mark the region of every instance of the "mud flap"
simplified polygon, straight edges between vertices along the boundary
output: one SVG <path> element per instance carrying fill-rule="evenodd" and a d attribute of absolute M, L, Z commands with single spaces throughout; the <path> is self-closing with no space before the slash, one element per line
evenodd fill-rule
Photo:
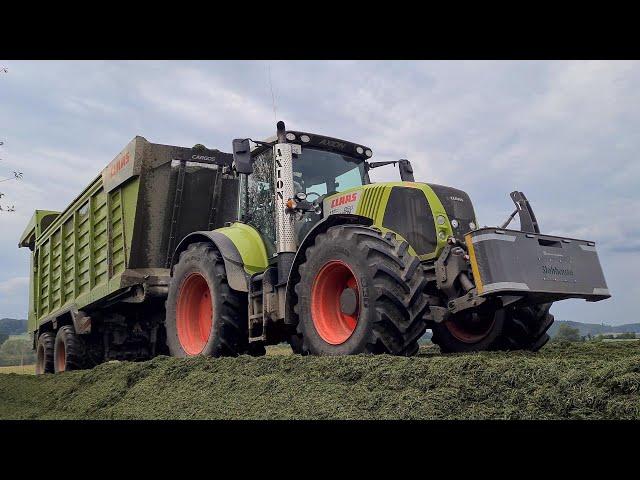
<path fill-rule="evenodd" d="M 519 231 L 490 228 L 482 228 L 466 234 L 465 239 L 469 254 L 478 295 L 486 297 L 512 295 L 524 296 L 534 303 L 550 302 L 570 298 L 582 298 L 588 301 L 599 301 L 611 297 L 606 283 L 594 242 Z"/>

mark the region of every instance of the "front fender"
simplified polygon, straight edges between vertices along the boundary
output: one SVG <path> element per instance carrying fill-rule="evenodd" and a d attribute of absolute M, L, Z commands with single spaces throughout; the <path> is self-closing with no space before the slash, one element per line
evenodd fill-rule
<path fill-rule="evenodd" d="M 181 253 L 191 244 L 197 242 L 208 242 L 213 243 L 220 253 L 224 262 L 229 286 L 236 291 L 248 292 L 250 275 L 266 270 L 268 264 L 267 252 L 263 241 L 259 233 L 252 226 L 237 222 L 229 226 L 210 231 L 201 231 L 193 232 L 180 241 L 174 252 L 171 264 L 171 272 Z"/>

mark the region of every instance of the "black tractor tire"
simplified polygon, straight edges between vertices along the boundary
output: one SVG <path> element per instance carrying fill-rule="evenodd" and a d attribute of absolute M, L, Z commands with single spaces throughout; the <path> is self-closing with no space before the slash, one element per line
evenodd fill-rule
<path fill-rule="evenodd" d="M 56 336 L 54 332 L 44 332 L 39 336 L 36 351 L 36 364 L 35 371 L 36 375 L 39 375 L 47 373 L 54 373 L 54 348 Z"/>
<path fill-rule="evenodd" d="M 460 321 L 460 316 L 432 326 L 432 342 L 438 345 L 443 353 L 449 353 L 491 350 L 521 350 L 536 351 L 546 344 L 549 339 L 547 331 L 555 319 L 549 312 L 551 303 L 539 305 L 516 308 L 497 309 L 493 310 L 488 305 L 483 314 L 487 321 L 487 329 L 475 336 L 469 334 L 469 329 L 465 330 L 466 335 L 460 335 L 459 328 L 454 328 L 453 322 Z"/>
<path fill-rule="evenodd" d="M 503 340 L 503 347 L 500 349 L 509 350 L 522 350 L 537 351 L 541 348 L 551 339 L 547 333 L 554 321 L 554 316 L 549 311 L 552 303 L 543 304 L 509 310 L 507 314 L 509 321 L 505 323 L 502 336 Z"/>
<path fill-rule="evenodd" d="M 211 356 L 235 356 L 249 352 L 248 339 L 247 294 L 230 289 L 223 259 L 213 244 L 200 242 L 190 245 L 180 256 L 174 268 L 166 303 L 166 341 L 171 357 L 186 357 L 198 355 Z"/>
<path fill-rule="evenodd" d="M 79 370 L 87 368 L 87 349 L 84 341 L 80 336 L 75 333 L 75 328 L 71 325 L 64 325 L 58 329 L 55 339 L 54 350 L 54 369 L 55 373 L 61 373 L 66 371 Z"/>
<path fill-rule="evenodd" d="M 347 355 L 363 353 L 384 353 L 409 356 L 418 352 L 418 340 L 426 330 L 425 314 L 428 310 L 428 296 L 423 292 L 428 281 L 418 258 L 409 253 L 407 241 L 399 241 L 393 233 L 384 234 L 377 229 L 358 225 L 342 225 L 332 227 L 317 236 L 313 245 L 306 251 L 306 260 L 297 268 L 301 279 L 295 287 L 297 301 L 293 309 L 298 318 L 296 333 L 289 341 L 293 351 L 303 354 L 328 355 Z"/>
<path fill-rule="evenodd" d="M 432 325 L 432 343 L 437 344 L 443 353 L 467 352 L 494 350 L 501 344 L 501 336 L 506 318 L 504 309 L 493 309 L 490 307 L 473 314 L 460 312 L 445 322 Z"/>
<path fill-rule="evenodd" d="M 265 356 L 266 354 L 266 349 L 264 345 L 260 343 L 249 343 L 246 353 L 251 356 L 255 356 L 256 357 L 261 356 Z"/>

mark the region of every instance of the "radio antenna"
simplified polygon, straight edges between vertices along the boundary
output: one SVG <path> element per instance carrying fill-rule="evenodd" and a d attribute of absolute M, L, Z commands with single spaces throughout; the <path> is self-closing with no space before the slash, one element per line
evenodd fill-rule
<path fill-rule="evenodd" d="M 272 81 L 270 64 L 268 64 L 268 76 L 270 88 L 272 99 L 272 104 L 274 115 L 274 121 L 277 121 L 276 106 L 275 98 L 274 94 Z"/>

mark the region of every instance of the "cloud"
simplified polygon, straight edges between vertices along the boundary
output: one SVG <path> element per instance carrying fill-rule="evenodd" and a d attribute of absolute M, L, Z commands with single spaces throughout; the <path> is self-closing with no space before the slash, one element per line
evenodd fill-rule
<path fill-rule="evenodd" d="M 23 293 L 25 288 L 28 287 L 29 281 L 29 277 L 15 277 L 4 281 L 0 282 L 0 293 L 5 295 L 9 295 L 19 293 Z"/>
<path fill-rule="evenodd" d="M 233 137 L 263 138 L 274 134 L 275 124 L 268 72 L 270 67 L 278 119 L 284 119 L 288 127 L 349 139 L 372 147 L 375 160 L 411 159 L 417 179 L 461 188 L 471 195 L 481 225 L 500 224 L 513 209 L 508 193 L 515 189 L 524 191 L 532 204 L 544 232 L 596 241 L 614 298 L 595 304 L 564 302 L 556 307 L 561 317 L 592 321 L 633 321 L 636 317 L 631 265 L 640 263 L 637 241 L 640 236 L 640 162 L 636 161 L 640 147 L 640 62 L 605 61 L 450 61 L 408 62 L 348 61 L 92 62 L 6 62 L 10 72 L 0 78 L 0 131 L 5 145 L 0 148 L 0 171 L 18 168 L 25 172 L 25 181 L 0 183 L 0 190 L 16 202 L 16 214 L 0 216 L 0 283 L 23 275 L 28 271 L 29 251 L 16 249 L 17 240 L 35 208 L 63 209 L 136 134 L 154 142 L 187 146 L 198 143 L 228 151 Z M 372 171 L 374 181 L 399 180 L 397 169 L 386 167 Z M 0 311 L 26 311 L 26 293 L 11 305 L 0 303 Z M 601 318 L 609 312 L 615 312 L 616 319 Z"/>

